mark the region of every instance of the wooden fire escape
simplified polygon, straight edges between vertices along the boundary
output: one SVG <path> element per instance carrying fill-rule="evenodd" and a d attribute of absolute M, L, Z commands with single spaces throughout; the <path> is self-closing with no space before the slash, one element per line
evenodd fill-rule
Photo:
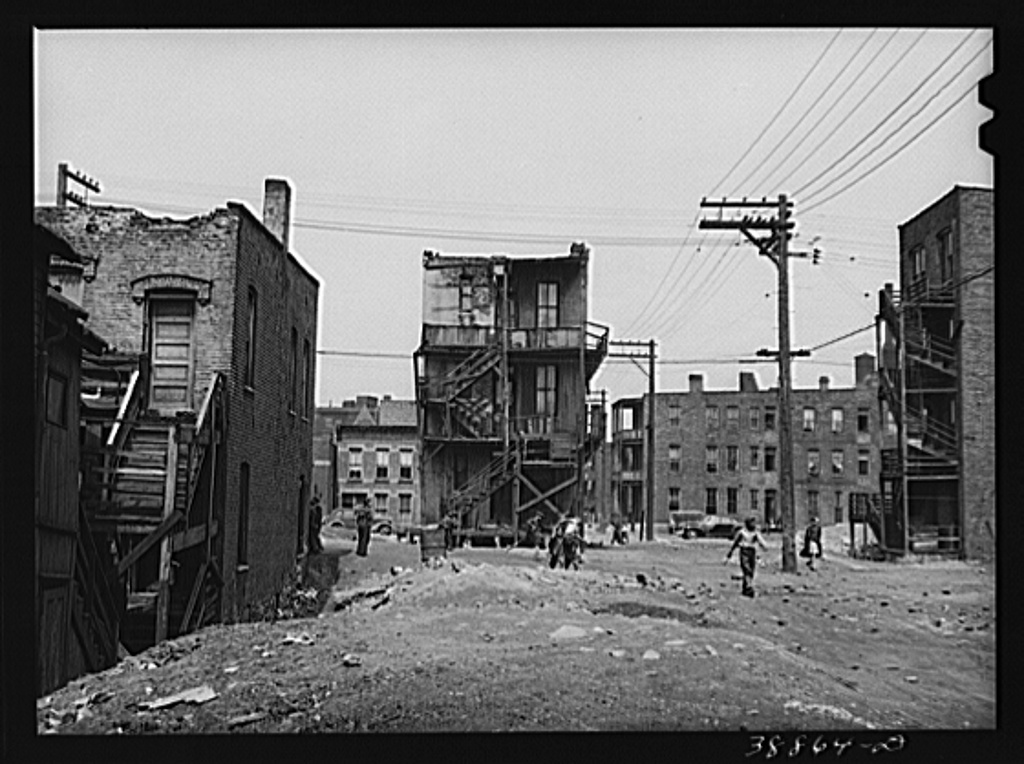
<path fill-rule="evenodd" d="M 110 363 L 83 369 L 83 390 L 92 390 L 88 404 L 92 415 L 85 423 L 88 434 L 84 454 L 82 504 L 89 526 L 111 552 L 121 609 L 122 643 L 137 650 L 219 619 L 219 589 L 222 582 L 214 540 L 218 530 L 218 502 L 222 500 L 223 460 L 220 448 L 225 432 L 223 375 L 215 373 L 208 383 L 200 411 L 167 418 L 147 410 L 148 367 L 143 357 L 122 359 L 120 367 Z M 111 383 L 111 371 L 123 378 L 129 368 L 131 372 L 126 386 Z M 102 404 L 113 397 L 117 402 L 116 411 Z"/>
<path fill-rule="evenodd" d="M 892 413 L 896 428 L 895 446 L 882 449 L 881 498 L 880 516 L 874 516 L 881 528 L 873 528 L 887 552 L 897 554 L 919 551 L 959 552 L 960 547 L 960 525 L 934 525 L 921 521 L 911 501 L 910 484 L 916 481 L 957 481 L 960 475 L 958 434 L 955 425 L 931 413 L 937 410 L 947 415 L 956 396 L 958 368 L 956 343 L 928 327 L 950 327 L 954 306 L 954 294 L 951 288 L 929 288 L 926 279 L 922 278 L 910 285 L 904 298 L 889 286 L 880 293 L 880 319 L 892 340 L 895 352 L 894 365 L 881 365 L 879 377 L 879 397 Z M 931 400 L 932 412 L 928 409 L 925 400 Z"/>

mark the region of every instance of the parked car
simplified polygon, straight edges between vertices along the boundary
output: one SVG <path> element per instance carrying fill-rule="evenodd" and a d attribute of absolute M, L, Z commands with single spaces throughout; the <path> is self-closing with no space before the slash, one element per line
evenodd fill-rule
<path fill-rule="evenodd" d="M 371 533 L 383 535 L 391 535 L 393 532 L 392 520 L 385 518 L 375 520 L 371 526 Z"/>
<path fill-rule="evenodd" d="M 742 525 L 740 521 L 730 517 L 715 515 L 704 515 L 699 522 L 685 527 L 681 533 L 684 538 L 704 537 L 711 538 L 722 538 L 731 539 Z"/>
<path fill-rule="evenodd" d="M 669 532 L 673 534 L 679 534 L 684 536 L 684 538 L 689 538 L 697 534 L 700 525 L 706 517 L 705 513 L 696 511 L 673 511 L 669 513 Z"/>

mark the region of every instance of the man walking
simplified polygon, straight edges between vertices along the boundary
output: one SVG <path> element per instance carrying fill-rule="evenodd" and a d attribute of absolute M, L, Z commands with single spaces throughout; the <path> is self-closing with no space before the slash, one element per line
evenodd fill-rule
<path fill-rule="evenodd" d="M 757 559 L 757 545 L 767 551 L 767 546 L 763 538 L 757 529 L 756 520 L 752 517 L 747 517 L 744 526 L 737 531 L 732 544 L 725 558 L 726 564 L 730 560 L 734 550 L 739 547 L 740 563 L 743 576 L 742 585 L 742 594 L 751 598 L 755 596 L 753 585 Z"/>
<path fill-rule="evenodd" d="M 356 511 L 357 546 L 356 553 L 359 556 L 367 556 L 368 552 L 368 545 L 370 540 L 372 519 L 372 512 L 369 499 L 367 499 L 359 510 Z"/>
<path fill-rule="evenodd" d="M 311 554 L 316 554 L 323 551 L 323 547 L 320 536 L 323 519 L 322 507 L 320 498 L 318 494 L 314 494 L 311 503 L 309 514 L 309 528 L 308 549 Z"/>
<path fill-rule="evenodd" d="M 813 571 L 815 568 L 815 558 L 822 558 L 821 532 L 821 528 L 818 517 L 812 516 L 804 534 L 804 544 L 800 556 L 806 558 L 808 567 Z M 816 548 L 812 551 L 812 545 Z"/>

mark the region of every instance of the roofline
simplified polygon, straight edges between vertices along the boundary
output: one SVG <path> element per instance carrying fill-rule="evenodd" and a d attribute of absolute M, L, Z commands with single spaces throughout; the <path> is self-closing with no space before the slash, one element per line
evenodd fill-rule
<path fill-rule="evenodd" d="M 950 190 L 903 222 L 896 225 L 898 230 L 900 230 L 914 222 L 944 202 L 951 197 L 963 191 L 974 191 L 987 192 L 994 195 L 994 188 L 987 186 L 972 186 L 956 184 Z"/>
<path fill-rule="evenodd" d="M 37 252 L 45 250 L 47 255 L 58 254 L 64 259 L 75 263 L 84 264 L 84 259 L 72 246 L 67 240 L 41 223 L 34 223 L 33 246 Z"/>
<path fill-rule="evenodd" d="M 230 201 L 226 203 L 229 210 L 242 213 L 262 229 L 271 240 L 275 242 L 284 249 L 284 247 L 274 234 L 269 230 L 261 219 L 257 218 L 253 212 L 242 202 Z M 286 249 L 285 252 L 287 258 L 298 268 L 299 272 L 306 276 L 313 285 L 319 290 L 321 286 L 320 280 L 310 272 L 306 268 L 291 251 Z"/>

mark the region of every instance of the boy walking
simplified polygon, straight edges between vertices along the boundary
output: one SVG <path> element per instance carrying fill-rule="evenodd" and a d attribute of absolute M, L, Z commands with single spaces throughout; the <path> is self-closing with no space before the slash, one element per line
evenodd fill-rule
<path fill-rule="evenodd" d="M 767 550 L 767 546 L 763 538 L 757 529 L 754 517 L 747 517 L 744 526 L 737 531 L 732 544 L 725 558 L 725 563 L 730 560 L 733 552 L 738 546 L 739 550 L 740 562 L 743 577 L 742 582 L 742 594 L 751 598 L 755 596 L 753 585 L 753 579 L 755 574 L 758 544 L 762 549 Z"/>

